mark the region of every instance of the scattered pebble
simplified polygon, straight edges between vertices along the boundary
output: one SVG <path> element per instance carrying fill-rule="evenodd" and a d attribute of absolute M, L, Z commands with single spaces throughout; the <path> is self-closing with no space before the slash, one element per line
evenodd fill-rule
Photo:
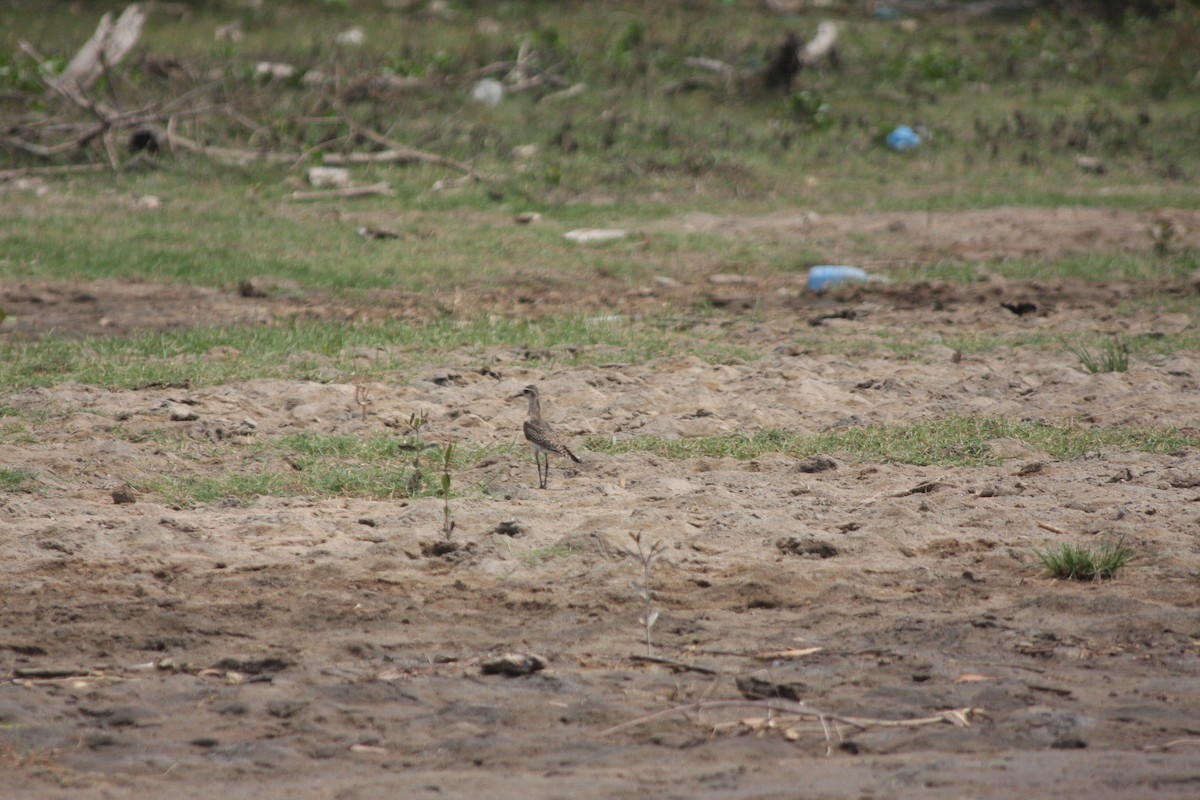
<path fill-rule="evenodd" d="M 485 660 L 481 666 L 483 674 L 501 674 L 513 676 L 525 675 L 545 669 L 547 661 L 539 655 L 528 653 L 507 653 L 498 657 Z"/>
<path fill-rule="evenodd" d="M 179 422 L 194 421 L 199 419 L 199 415 L 193 408 L 180 404 L 176 404 L 169 407 L 169 417 L 171 421 Z"/>
<path fill-rule="evenodd" d="M 307 178 L 310 185 L 314 187 L 344 187 L 350 185 L 351 177 L 348 169 L 340 167 L 332 167 L 316 166 L 308 169 Z"/>
<path fill-rule="evenodd" d="M 599 243 L 621 240 L 628 236 L 627 231 L 619 229 L 585 229 L 570 230 L 562 236 L 566 239 L 580 244 Z"/>

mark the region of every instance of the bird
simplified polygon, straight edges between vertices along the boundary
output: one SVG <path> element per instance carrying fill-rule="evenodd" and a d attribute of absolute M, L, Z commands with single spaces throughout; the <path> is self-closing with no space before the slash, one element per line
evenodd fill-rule
<path fill-rule="evenodd" d="M 569 458 L 578 464 L 583 462 L 566 445 L 550 425 L 543 420 L 538 389 L 533 385 L 529 385 L 513 398 L 525 396 L 528 400 L 528 413 L 523 426 L 524 435 L 531 447 L 538 468 L 539 488 L 546 489 L 549 471 L 549 458 L 551 453 Z"/>

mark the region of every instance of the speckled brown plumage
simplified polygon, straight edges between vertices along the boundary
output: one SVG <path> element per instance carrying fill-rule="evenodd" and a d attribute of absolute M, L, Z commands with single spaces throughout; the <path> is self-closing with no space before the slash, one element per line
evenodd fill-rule
<path fill-rule="evenodd" d="M 531 447 L 538 468 L 539 488 L 547 488 L 549 465 L 549 454 L 554 454 L 569 458 L 578 464 L 583 462 L 571 451 L 549 424 L 544 421 L 541 415 L 540 398 L 536 387 L 530 384 L 518 395 L 528 398 L 528 413 L 523 426 L 524 434 Z"/>

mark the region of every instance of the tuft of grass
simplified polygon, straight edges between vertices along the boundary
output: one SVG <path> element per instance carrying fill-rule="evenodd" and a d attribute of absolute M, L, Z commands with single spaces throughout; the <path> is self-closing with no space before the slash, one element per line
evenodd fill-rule
<path fill-rule="evenodd" d="M 533 568 L 552 560 L 562 558 L 567 558 L 581 552 L 580 548 L 569 544 L 562 543 L 535 549 L 525 554 L 522 559 L 526 566 Z"/>
<path fill-rule="evenodd" d="M 30 488 L 30 484 L 34 479 L 34 475 L 30 472 L 26 470 L 18 468 L 0 468 L 0 491 L 13 492 L 28 491 Z"/>
<path fill-rule="evenodd" d="M 1113 578 L 1118 571 L 1132 560 L 1133 552 L 1124 545 L 1124 537 L 1115 540 L 1111 540 L 1092 548 L 1079 545 L 1063 544 L 1041 550 L 1034 548 L 1034 554 L 1042 564 L 1053 576 L 1061 579 L 1083 581 L 1095 581 Z"/>
<path fill-rule="evenodd" d="M 1079 361 L 1082 367 L 1091 374 L 1114 372 L 1124 372 L 1128 370 L 1129 362 L 1129 344 L 1119 336 L 1111 336 L 1102 343 L 1098 352 L 1094 353 L 1088 348 L 1082 344 L 1066 342 L 1066 347 Z"/>

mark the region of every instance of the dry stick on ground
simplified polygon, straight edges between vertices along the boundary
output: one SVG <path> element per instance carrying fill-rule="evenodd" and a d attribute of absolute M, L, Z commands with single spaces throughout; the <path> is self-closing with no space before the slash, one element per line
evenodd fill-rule
<path fill-rule="evenodd" d="M 361 407 L 361 417 L 363 422 L 366 422 L 368 417 L 368 409 L 375 399 L 371 396 L 370 389 L 365 380 L 356 374 L 353 379 L 353 383 L 355 387 L 355 402 Z"/>
<path fill-rule="evenodd" d="M 108 68 L 119 63 L 134 46 L 139 38 L 146 15 L 136 3 L 127 7 L 114 25 L 110 12 L 104 14 L 91 38 L 84 44 L 59 76 L 59 80 L 82 89 L 90 89 Z"/>
<path fill-rule="evenodd" d="M 115 134 L 118 129 L 141 126 L 166 116 L 161 112 L 154 112 L 146 108 L 130 112 L 122 111 L 87 96 L 75 83 L 54 78 L 42 69 L 39 74 L 46 86 L 79 108 L 95 117 L 99 124 L 86 127 L 83 133 L 63 147 L 55 146 L 52 150 L 80 149 L 97 137 L 101 139 L 109 165 L 114 171 L 121 168 L 115 142 Z M 45 65 L 45 60 L 37 50 L 27 42 L 23 41 L 18 44 L 22 51 L 40 65 Z"/>
<path fill-rule="evenodd" d="M 1177 746 L 1188 745 L 1200 745 L 1200 738 L 1182 738 L 1156 745 L 1146 745 L 1141 748 L 1145 751 L 1165 751 Z"/>
<path fill-rule="evenodd" d="M 340 74 L 336 78 L 337 85 L 334 90 L 332 103 L 340 118 L 350 131 L 352 136 L 359 136 L 388 149 L 380 153 L 360 153 L 338 154 L 329 153 L 324 156 L 323 163 L 334 166 L 343 166 L 386 162 L 395 163 L 405 163 L 420 162 L 449 167 L 465 173 L 468 177 L 481 181 L 491 179 L 478 173 L 469 165 L 448 157 L 408 147 L 356 122 L 346 113 L 341 100 L 341 79 Z"/>
<path fill-rule="evenodd" d="M 726 700 L 722 701 L 708 701 L 676 706 L 613 726 L 600 732 L 604 736 L 675 714 L 682 714 L 729 708 L 756 708 L 772 713 L 788 714 L 816 720 L 822 725 L 827 745 L 827 756 L 831 753 L 832 741 L 828 727 L 830 723 L 843 725 L 864 730 L 871 728 L 901 728 L 918 727 L 939 724 L 949 724 L 962 728 L 969 727 L 971 718 L 985 714 L 982 709 L 970 707 L 947 710 L 933 716 L 896 720 L 849 716 L 827 713 L 795 702 L 779 700 Z"/>
<path fill-rule="evenodd" d="M 98 162 L 83 164 L 41 167 L 30 167 L 0 170 L 0 182 L 27 177 L 37 177 L 105 171 L 109 169 L 108 165 Z"/>
<path fill-rule="evenodd" d="M 403 146 L 371 130 L 355 125 L 351 128 L 357 133 L 390 149 L 382 151 L 370 152 L 355 152 L 343 154 L 329 153 L 324 156 L 323 163 L 333 166 L 347 166 L 380 163 L 392 163 L 401 164 L 418 162 L 450 167 L 463 172 L 469 177 L 478 180 L 486 180 L 490 178 L 477 172 L 469 165 L 444 156 Z"/>
<path fill-rule="evenodd" d="M 288 198 L 295 201 L 303 201 L 359 197 L 368 196 L 391 196 L 395 193 L 385 181 L 369 185 L 318 191 L 294 191 Z"/>
<path fill-rule="evenodd" d="M 659 610 L 653 607 L 653 595 L 650 585 L 650 579 L 653 566 L 656 561 L 664 555 L 666 549 L 661 540 L 657 541 L 647 550 L 643 548 L 641 540 L 641 532 L 629 533 L 637 548 L 637 553 L 631 553 L 638 558 L 643 568 L 643 583 L 633 582 L 632 586 L 644 602 L 644 612 L 639 621 L 645 629 L 647 656 L 652 656 L 652 644 L 651 631 L 659 616 Z"/>
<path fill-rule="evenodd" d="M 175 147 L 207 156 L 221 162 L 241 166 L 258 161 L 275 164 L 295 162 L 300 157 L 296 153 L 284 153 L 262 150 L 251 150 L 204 145 L 181 135 L 176 131 L 173 117 L 167 127 L 167 144 L 173 151 Z"/>
<path fill-rule="evenodd" d="M 671 667 L 675 669 L 696 672 L 704 674 L 715 675 L 719 674 L 718 670 L 711 668 L 679 661 L 672 659 L 648 655 L 632 654 L 628 657 L 634 661 L 639 662 L 659 664 Z"/>
<path fill-rule="evenodd" d="M 1043 521 L 1036 521 L 1037 528 L 1038 527 L 1056 534 L 1065 535 L 1069 534 L 1069 532 L 1065 530 L 1052 525 Z"/>

